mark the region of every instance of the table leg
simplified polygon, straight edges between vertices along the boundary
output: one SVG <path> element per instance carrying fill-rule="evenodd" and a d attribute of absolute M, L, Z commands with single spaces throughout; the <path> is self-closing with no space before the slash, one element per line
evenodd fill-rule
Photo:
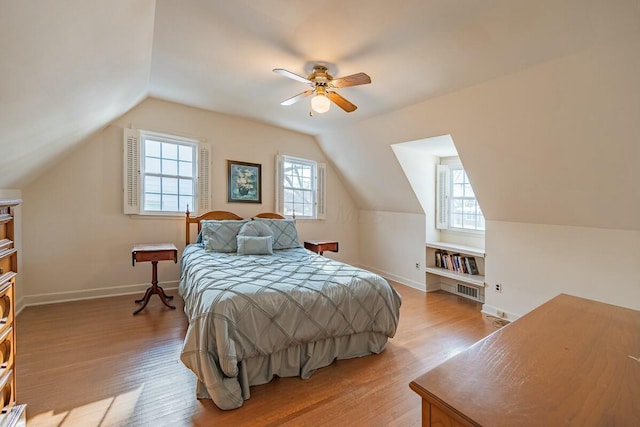
<path fill-rule="evenodd" d="M 146 290 L 145 295 L 142 299 L 136 300 L 135 299 L 135 303 L 139 303 L 143 302 L 143 305 L 132 313 L 135 315 L 142 311 L 146 306 L 150 299 L 152 293 L 152 287 L 150 287 Z"/>
<path fill-rule="evenodd" d="M 142 311 L 146 306 L 149 301 L 152 294 L 158 294 L 160 298 L 164 305 L 171 309 L 175 309 L 176 307 L 169 304 L 167 301 L 173 299 L 173 296 L 166 295 L 162 287 L 158 286 L 157 273 L 157 267 L 158 261 L 152 261 L 152 286 L 147 289 L 143 298 L 134 301 L 137 303 L 144 303 L 141 307 L 134 311 L 133 314 L 135 315 Z"/>
<path fill-rule="evenodd" d="M 162 287 L 158 286 L 157 287 L 158 291 L 159 289 L 159 293 L 163 299 L 171 300 L 174 298 L 172 297 L 174 296 L 165 294 L 165 293 Z"/>

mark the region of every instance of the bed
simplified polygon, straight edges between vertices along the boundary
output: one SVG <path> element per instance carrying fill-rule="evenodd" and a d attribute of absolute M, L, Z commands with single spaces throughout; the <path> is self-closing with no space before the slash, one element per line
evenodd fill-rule
<path fill-rule="evenodd" d="M 219 408 L 227 410 L 240 407 L 250 396 L 250 386 L 268 383 L 274 376 L 284 377 L 297 376 L 307 380 L 318 368 L 330 365 L 335 359 L 343 359 L 381 353 L 398 326 L 401 297 L 383 278 L 370 272 L 318 255 L 301 247 L 294 222 L 275 214 L 262 214 L 248 220 L 226 211 L 216 211 L 192 218 L 187 211 L 186 246 L 182 256 L 182 271 L 179 291 L 184 300 L 189 324 L 180 359 L 197 377 L 197 398 L 211 398 Z M 244 240 L 271 246 L 271 253 L 246 252 Z M 222 252 L 215 247 L 219 240 L 211 230 L 226 230 L 228 248 Z M 198 224 L 198 238 L 194 244 L 190 242 L 192 224 Z M 273 233 L 270 237 L 256 235 L 255 229 Z M 281 229 L 288 231 L 288 240 L 283 245 Z M 234 253 L 232 236 L 237 244 Z"/>

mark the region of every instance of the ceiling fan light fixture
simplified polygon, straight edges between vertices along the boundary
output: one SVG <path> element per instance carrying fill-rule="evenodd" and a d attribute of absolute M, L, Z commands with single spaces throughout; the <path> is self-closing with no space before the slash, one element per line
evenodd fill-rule
<path fill-rule="evenodd" d="M 311 99 L 311 107 L 315 112 L 320 114 L 328 112 L 330 108 L 331 102 L 324 94 L 318 94 Z"/>
<path fill-rule="evenodd" d="M 333 89 L 362 85 L 371 83 L 371 78 L 366 74 L 362 72 L 338 78 L 333 78 L 327 71 L 327 67 L 323 65 L 317 64 L 313 67 L 313 71 L 307 78 L 283 69 L 273 69 L 275 73 L 283 76 L 306 84 L 312 88 L 281 102 L 281 105 L 288 106 L 293 104 L 304 98 L 312 96 L 310 115 L 314 112 L 322 114 L 329 111 L 331 103 L 335 103 L 340 108 L 346 112 L 350 113 L 356 110 L 358 107 L 343 97 Z"/>

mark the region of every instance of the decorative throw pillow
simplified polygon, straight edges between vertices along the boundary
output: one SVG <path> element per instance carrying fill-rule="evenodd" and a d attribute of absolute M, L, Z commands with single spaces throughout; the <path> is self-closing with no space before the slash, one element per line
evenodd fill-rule
<path fill-rule="evenodd" d="M 276 250 L 302 247 L 299 241 L 298 235 L 294 220 L 290 219 L 267 219 L 257 218 L 253 221 L 259 222 L 263 222 L 268 225 L 273 233 L 273 249 Z"/>
<path fill-rule="evenodd" d="M 261 237 L 257 236 L 247 236 L 237 235 L 237 252 L 241 255 L 269 255 L 273 254 L 272 243 L 272 236 L 266 236 Z"/>
<path fill-rule="evenodd" d="M 273 235 L 271 228 L 263 222 L 257 221 L 249 221 L 242 226 L 238 234 L 239 236 L 270 237 Z"/>
<path fill-rule="evenodd" d="M 248 220 L 202 220 L 201 223 L 202 235 L 202 239 L 205 249 L 217 252 L 237 252 L 237 242 L 236 237 L 240 229 Z"/>

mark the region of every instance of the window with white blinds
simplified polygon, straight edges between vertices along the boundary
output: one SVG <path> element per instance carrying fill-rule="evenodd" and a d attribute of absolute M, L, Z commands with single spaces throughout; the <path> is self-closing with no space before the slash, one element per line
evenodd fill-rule
<path fill-rule="evenodd" d="M 125 183 L 124 194 L 124 213 L 131 214 L 183 215 L 188 207 L 191 212 L 208 211 L 210 202 L 209 185 L 210 161 L 208 147 L 196 140 L 153 132 L 125 129 L 124 140 Z"/>
<path fill-rule="evenodd" d="M 324 164 L 308 159 L 284 155 L 278 155 L 277 159 L 276 188 L 276 209 L 280 214 L 301 219 L 325 219 L 325 179 L 326 169 Z"/>

